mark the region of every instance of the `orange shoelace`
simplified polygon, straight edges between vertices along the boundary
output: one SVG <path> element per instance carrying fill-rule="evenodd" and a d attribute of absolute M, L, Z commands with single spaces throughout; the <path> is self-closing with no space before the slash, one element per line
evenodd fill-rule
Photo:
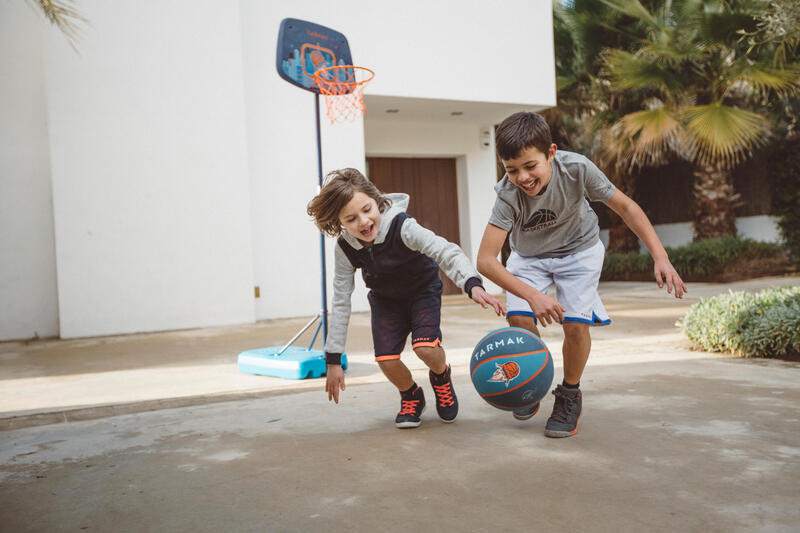
<path fill-rule="evenodd" d="M 454 400 L 452 394 L 452 389 L 450 383 L 446 383 L 442 385 L 434 385 L 433 387 L 440 405 L 444 407 L 454 405 Z"/>
<path fill-rule="evenodd" d="M 420 400 L 401 400 L 401 410 L 398 414 L 412 414 L 410 415 L 416 414 L 416 407 Z"/>

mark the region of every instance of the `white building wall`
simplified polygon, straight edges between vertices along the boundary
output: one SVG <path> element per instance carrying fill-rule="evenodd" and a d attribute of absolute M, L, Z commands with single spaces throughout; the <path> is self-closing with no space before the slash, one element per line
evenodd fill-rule
<path fill-rule="evenodd" d="M 318 172 L 315 107 L 315 95 L 288 83 L 278 76 L 275 65 L 277 37 L 281 19 L 289 17 L 320 21 L 326 18 L 314 17 L 314 2 L 300 2 L 295 6 L 282 6 L 260 1 L 242 1 L 242 33 L 249 154 L 251 224 L 254 273 L 254 282 L 260 289 L 261 297 L 255 300 L 255 318 L 262 319 L 315 314 L 321 307 L 319 233 L 306 212 L 306 205 L 317 192 Z M 363 121 L 332 126 L 325 118 L 325 102 L 320 99 L 323 172 L 348 165 L 364 170 Z M 321 6 L 329 11 L 334 11 L 331 6 Z"/>
<path fill-rule="evenodd" d="M 237 4 L 189 0 L 158 2 L 84 0 L 78 7 L 91 24 L 79 42 L 80 55 L 67 46 L 58 31 L 46 31 L 45 46 L 46 93 L 50 133 L 61 337 L 72 337 L 252 322 L 252 263 L 240 21 Z"/>
<path fill-rule="evenodd" d="M 56 336 L 58 332 L 58 306 L 56 286 L 55 245 L 54 240 L 47 121 L 45 104 L 41 33 L 43 22 L 26 2 L 6 2 L 0 9 L 0 340 Z"/>
<path fill-rule="evenodd" d="M 506 0 L 499 5 L 478 0 L 410 0 L 401 4 L 352 1 L 332 3 L 338 14 L 330 14 L 348 37 L 355 63 L 376 69 L 376 76 L 369 89 L 369 94 L 448 100 L 456 100 L 537 105 L 555 102 L 555 68 L 553 59 L 552 0 Z"/>
<path fill-rule="evenodd" d="M 400 9 L 394 4 L 356 0 L 322 3 L 312 0 L 298 0 L 287 5 L 251 0 L 242 0 L 242 26 L 249 151 L 255 283 L 263 295 L 256 302 L 256 320 L 312 314 L 320 309 L 319 234 L 304 209 L 317 190 L 317 166 L 313 95 L 282 80 L 275 72 L 274 57 L 280 20 L 289 17 L 312 21 L 335 29 L 346 35 L 355 63 L 374 69 L 376 76 L 366 89 L 367 98 L 388 97 L 481 101 L 480 112 L 491 115 L 492 102 L 498 102 L 494 116 L 503 117 L 511 104 L 539 107 L 555 104 L 555 83 L 553 75 L 551 5 L 545 0 L 510 2 L 507 8 L 518 14 L 511 20 L 485 2 L 452 0 L 432 2 L 410 1 Z M 473 123 L 467 132 L 457 125 L 424 123 L 421 128 L 439 127 L 441 136 L 404 125 L 402 117 L 398 126 L 370 127 L 360 120 L 352 124 L 331 124 L 322 120 L 323 173 L 343 167 L 365 168 L 365 143 L 389 156 L 407 148 L 409 155 L 450 154 L 462 158 L 468 175 L 494 177 L 491 150 L 477 158 L 478 136 Z M 520 54 L 509 54 L 508 38 L 497 39 L 498 32 L 512 32 L 518 50 L 532 50 L 525 68 L 520 68 Z M 368 309 L 363 284 L 359 281 L 353 297 L 353 310 Z M 477 235 L 475 254 L 483 228 L 473 229 L 471 218 L 462 216 L 462 237 Z M 331 292 L 333 239 L 326 239 L 329 301 Z M 459 197 L 472 211 L 483 204 L 466 193 Z M 499 83 L 513 71 L 515 84 Z M 449 108 L 437 103 L 443 115 L 449 115 Z M 475 65 L 481 65 L 482 72 L 475 74 Z M 375 149 L 368 148 L 366 154 L 375 155 Z M 455 134 L 459 141 L 447 140 Z"/>
<path fill-rule="evenodd" d="M 779 219 L 777 217 L 765 215 L 740 217 L 736 221 L 737 231 L 740 236 L 766 242 L 781 242 L 782 240 L 779 227 L 777 223 Z"/>
<path fill-rule="evenodd" d="M 377 76 L 366 92 L 376 97 L 458 101 L 485 106 L 546 106 L 555 103 L 550 0 L 512 0 L 501 11 L 486 2 L 449 0 L 396 4 L 351 0 L 322 4 L 314 0 L 278 4 L 256 0 L 233 2 L 170 0 L 156 3 L 84 0 L 76 7 L 89 22 L 73 51 L 62 34 L 23 2 L 0 3 L 4 47 L 0 50 L 4 117 L 0 132 L 6 142 L 2 152 L 0 263 L 0 339 L 59 334 L 64 338 L 249 322 L 256 319 L 313 314 L 319 307 L 318 235 L 304 209 L 316 190 L 317 171 L 313 95 L 285 83 L 275 72 L 275 49 L 279 22 L 286 17 L 305 19 L 338 29 L 348 37 L 356 63 L 374 68 Z M 346 166 L 364 168 L 365 144 L 364 123 L 322 127 L 323 171 Z M 431 137 L 427 152 L 408 146 L 415 153 L 453 153 L 457 158 L 459 179 L 468 183 L 482 172 L 494 176 L 487 158 Z M 471 214 L 462 230 L 469 249 L 481 234 L 484 215 L 473 222 Z M 482 200 L 462 193 L 461 209 L 478 213 Z M 253 285 L 261 287 L 261 299 L 254 300 Z M 475 131 L 462 134 L 476 144 Z"/>
<path fill-rule="evenodd" d="M 757 216 L 738 217 L 736 220 L 737 234 L 742 237 L 764 242 L 780 243 L 782 239 L 779 228 L 777 224 L 778 218 L 773 216 L 761 215 Z M 663 246 L 675 248 L 691 243 L 693 238 L 693 231 L 691 222 L 682 222 L 680 223 L 658 224 L 653 226 Z M 608 245 L 608 229 L 600 231 L 600 237 L 606 247 Z M 641 253 L 648 251 L 643 242 L 639 241 Z"/>

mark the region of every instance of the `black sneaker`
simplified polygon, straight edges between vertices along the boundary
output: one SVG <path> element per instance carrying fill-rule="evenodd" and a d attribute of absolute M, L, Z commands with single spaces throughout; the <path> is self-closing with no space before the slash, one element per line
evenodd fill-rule
<path fill-rule="evenodd" d="M 581 412 L 582 395 L 579 389 L 568 389 L 559 384 L 553 392 L 556 397 L 552 414 L 547 422 L 544 434 L 549 437 L 569 437 L 576 433 Z"/>
<path fill-rule="evenodd" d="M 452 423 L 456 418 L 458 411 L 458 401 L 452 385 L 451 376 L 451 368 L 448 364 L 446 369 L 442 374 L 438 375 L 429 370 L 430 381 L 434 391 L 436 399 L 436 406 L 439 417 L 446 423 Z"/>
<path fill-rule="evenodd" d="M 421 423 L 420 417 L 425 407 L 425 402 L 423 390 L 418 385 L 413 390 L 405 393 L 401 393 L 401 409 L 396 416 L 395 423 L 398 428 L 413 428 L 418 427 Z"/>
<path fill-rule="evenodd" d="M 512 412 L 514 418 L 518 420 L 527 420 L 534 416 L 538 412 L 540 405 L 540 401 L 535 404 L 527 408 L 516 410 Z"/>

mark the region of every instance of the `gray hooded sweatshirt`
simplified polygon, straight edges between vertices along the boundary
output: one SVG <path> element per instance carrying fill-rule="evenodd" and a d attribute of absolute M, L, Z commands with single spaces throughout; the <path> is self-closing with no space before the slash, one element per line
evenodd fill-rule
<path fill-rule="evenodd" d="M 436 261 L 447 276 L 460 288 L 469 293 L 468 289 L 481 284 L 481 279 L 476 269 L 458 245 L 450 242 L 418 224 L 414 218 L 408 218 L 401 225 L 400 236 L 403 244 L 410 250 L 419 252 Z M 347 332 L 351 311 L 351 295 L 354 289 L 354 277 L 356 269 L 338 242 L 335 247 L 335 270 L 333 284 L 334 291 L 325 350 L 329 353 L 341 353 L 345 351 Z M 377 236 L 372 245 L 380 244 L 384 242 L 395 217 L 406 211 L 409 203 L 409 195 L 402 193 L 393 193 L 386 195 L 392 202 L 390 207 L 382 214 Z M 340 238 L 357 251 L 365 248 L 361 242 L 344 230 Z"/>

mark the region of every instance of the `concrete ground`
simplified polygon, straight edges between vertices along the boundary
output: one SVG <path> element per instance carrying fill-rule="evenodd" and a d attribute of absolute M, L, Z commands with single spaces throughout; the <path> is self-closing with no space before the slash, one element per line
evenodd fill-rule
<path fill-rule="evenodd" d="M 755 290 L 774 285 L 798 285 L 800 277 L 760 279 L 723 285 L 691 284 L 688 297 L 679 302 L 649 283 L 603 283 L 600 289 L 614 324 L 593 330 L 593 351 L 582 384 L 585 405 L 578 435 L 568 439 L 548 439 L 541 434 L 553 400 L 549 397 L 536 417 L 523 423 L 483 402 L 468 382 L 468 360 L 473 345 L 488 331 L 504 325 L 500 319 L 461 297 L 446 299 L 442 327 L 462 410 L 454 424 L 441 424 L 431 403 L 420 428 L 400 431 L 392 425 L 399 398 L 371 360 L 368 314 L 354 315 L 348 345 L 351 363 L 341 404 L 327 403 L 321 379 L 294 381 L 237 373 L 235 356 L 244 349 L 282 344 L 307 320 L 268 321 L 253 325 L 77 340 L 0 343 L 0 531 L 511 531 L 515 530 L 618 531 L 800 531 L 800 461 L 800 363 L 744 359 L 693 351 L 675 324 L 694 301 L 728 290 Z M 556 361 L 556 379 L 560 379 L 561 329 L 556 325 L 542 331 Z M 430 401 L 433 395 L 424 368 L 410 352 L 403 355 Z"/>

